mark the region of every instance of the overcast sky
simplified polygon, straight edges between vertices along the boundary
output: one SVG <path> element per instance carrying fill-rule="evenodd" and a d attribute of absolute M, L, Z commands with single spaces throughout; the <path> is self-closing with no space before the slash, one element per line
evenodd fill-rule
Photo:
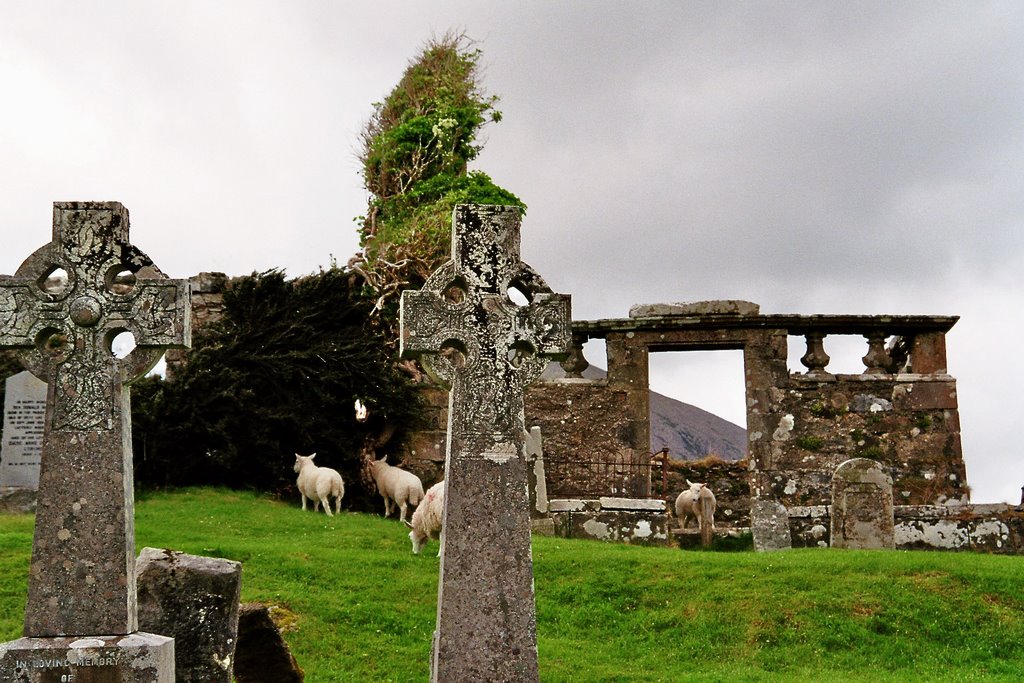
<path fill-rule="evenodd" d="M 1019 433 L 1024 245 L 1024 5 L 1019 2 L 504 2 L 158 1 L 0 2 L 0 273 L 13 273 L 25 257 L 49 240 L 52 201 L 119 200 L 132 212 L 132 241 L 174 278 L 212 270 L 238 275 L 280 266 L 294 277 L 349 258 L 358 248 L 353 219 L 366 208 L 356 155 L 359 129 L 429 36 L 461 28 L 481 43 L 487 89 L 500 97 L 505 120 L 487 129 L 485 150 L 475 165 L 528 203 L 521 255 L 558 291 L 572 294 L 575 319 L 626 317 L 631 304 L 733 298 L 758 302 L 763 313 L 935 314 L 962 316 L 948 337 L 949 370 L 958 380 L 964 450 L 975 502 L 1019 501 L 1024 472 Z M 673 354 L 653 355 L 653 387 L 743 423 L 742 366 L 737 352 L 684 363 Z M 834 371 L 859 371 L 862 340 L 826 339 Z"/>

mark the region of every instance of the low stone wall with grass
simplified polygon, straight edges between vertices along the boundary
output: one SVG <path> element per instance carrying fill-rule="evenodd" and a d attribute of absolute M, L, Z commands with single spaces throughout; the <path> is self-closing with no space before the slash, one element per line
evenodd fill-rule
<path fill-rule="evenodd" d="M 906 550 L 967 550 L 1003 554 L 1024 555 L 1024 508 L 1007 504 L 982 504 L 949 506 L 938 505 L 894 506 L 895 536 L 896 548 Z M 831 505 L 792 507 L 788 510 L 793 547 L 830 547 L 830 521 Z"/>
<path fill-rule="evenodd" d="M 656 499 L 635 499 L 604 497 L 599 499 L 558 499 L 549 501 L 548 511 L 554 522 L 554 532 L 556 536 L 568 538 L 581 538 L 644 545 L 670 545 L 669 516 L 664 501 Z"/>

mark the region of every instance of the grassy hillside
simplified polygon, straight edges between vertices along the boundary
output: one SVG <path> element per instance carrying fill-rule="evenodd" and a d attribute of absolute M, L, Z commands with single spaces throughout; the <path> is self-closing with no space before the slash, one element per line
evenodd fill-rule
<path fill-rule="evenodd" d="M 706 552 L 634 547 L 550 538 L 534 538 L 540 664 L 543 681 L 919 681 L 1020 680 L 1024 667 L 1024 558 L 965 554 L 799 550 L 771 554 Z M 150 545 L 243 561 L 243 599 L 277 604 L 292 613 L 287 638 L 311 683 L 342 681 L 426 681 L 434 617 L 438 563 L 435 543 L 422 556 L 412 556 L 405 528 L 398 521 L 349 512 L 333 519 L 299 510 L 297 501 L 279 502 L 240 492 L 189 490 L 142 497 L 137 510 L 138 546 Z M 29 516 L 0 517 L 0 641 L 19 637 L 33 524 Z"/>

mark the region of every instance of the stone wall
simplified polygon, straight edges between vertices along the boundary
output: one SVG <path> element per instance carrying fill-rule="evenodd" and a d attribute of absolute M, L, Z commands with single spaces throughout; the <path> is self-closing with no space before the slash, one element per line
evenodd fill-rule
<path fill-rule="evenodd" d="M 1024 507 L 1004 504 L 988 505 L 936 505 L 894 506 L 895 541 L 897 549 L 912 550 L 967 550 L 1016 555 L 1024 554 Z M 830 547 L 830 505 L 796 506 L 788 509 L 793 547 Z"/>
<path fill-rule="evenodd" d="M 751 441 L 762 440 L 770 442 L 768 456 L 762 461 L 757 480 L 760 495 L 779 500 L 788 507 L 827 504 L 830 475 L 845 460 L 860 456 L 881 462 L 893 478 L 894 503 L 906 505 L 934 504 L 953 499 L 964 503 L 970 499 L 962 453 L 955 380 L 945 375 L 898 374 L 894 375 L 838 375 L 826 382 L 795 375 L 789 378 L 787 390 L 776 391 L 770 405 L 771 414 L 779 416 L 771 432 L 750 434 Z"/>

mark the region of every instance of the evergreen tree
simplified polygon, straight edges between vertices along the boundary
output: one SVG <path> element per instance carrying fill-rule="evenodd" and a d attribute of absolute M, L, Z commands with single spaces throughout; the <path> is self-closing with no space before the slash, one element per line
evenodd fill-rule
<path fill-rule="evenodd" d="M 397 371 L 382 340 L 364 325 L 373 302 L 363 294 L 363 282 L 356 274 L 334 268 L 288 282 L 278 270 L 236 279 L 224 293 L 223 318 L 196 331 L 186 363 L 175 371 L 172 382 L 153 377 L 133 384 L 133 430 L 137 479 L 143 484 L 156 486 L 206 484 L 294 493 L 293 454 L 317 452 L 317 465 L 338 468 L 346 482 L 346 507 L 358 506 L 370 493 L 359 484 L 362 446 L 388 439 L 397 444 L 418 415 L 418 396 L 410 381 Z M 357 397 L 370 407 L 370 420 L 358 423 L 353 406 Z"/>

